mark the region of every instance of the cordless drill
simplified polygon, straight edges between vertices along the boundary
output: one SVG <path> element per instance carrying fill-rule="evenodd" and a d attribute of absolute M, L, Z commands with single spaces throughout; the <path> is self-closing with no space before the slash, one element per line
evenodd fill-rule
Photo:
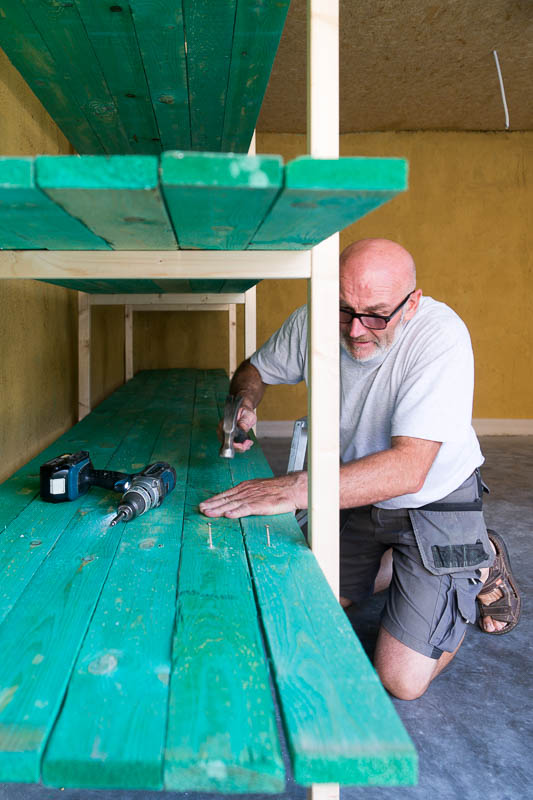
<path fill-rule="evenodd" d="M 110 524 L 110 528 L 121 521 L 128 522 L 151 509 L 159 506 L 176 485 L 176 473 L 174 468 L 165 462 L 157 462 L 148 466 L 141 472 L 133 476 L 130 484 L 124 493 L 118 508 L 118 512 Z"/>
<path fill-rule="evenodd" d="M 123 493 L 117 516 L 111 521 L 111 527 L 121 520 L 127 522 L 151 509 L 160 505 L 165 497 L 176 485 L 176 474 L 174 468 L 165 462 L 157 462 L 146 467 L 139 473 L 134 474 L 94 469 L 87 450 L 60 455 L 43 464 L 40 469 L 40 495 L 43 500 L 56 503 L 74 500 L 84 495 L 92 485 Z"/>

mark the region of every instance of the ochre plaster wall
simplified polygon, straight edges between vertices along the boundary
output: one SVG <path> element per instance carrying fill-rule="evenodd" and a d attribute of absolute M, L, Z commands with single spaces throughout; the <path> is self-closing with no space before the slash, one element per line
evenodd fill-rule
<path fill-rule="evenodd" d="M 533 418 L 533 376 L 530 367 L 533 345 L 533 316 L 529 311 L 532 299 L 533 205 L 533 133 L 449 133 L 417 132 L 356 134 L 341 136 L 341 155 L 406 157 L 410 165 L 410 190 L 346 229 L 341 235 L 341 247 L 362 237 L 383 236 L 399 241 L 412 252 L 417 263 L 419 285 L 426 293 L 451 305 L 467 323 L 471 333 L 476 361 L 476 387 L 474 409 L 475 418 Z M 306 301 L 305 281 L 264 281 L 258 288 L 258 340 L 260 344 L 294 308 Z M 261 419 L 270 420 L 294 419 L 306 413 L 305 388 L 299 387 L 271 387 L 261 406 Z M 258 152 L 280 153 L 287 159 L 305 153 L 305 137 L 298 135 L 265 135 L 258 135 Z M 506 311 L 507 325 L 501 311 Z"/>
<path fill-rule="evenodd" d="M 52 441 L 75 421 L 77 378 L 77 357 L 76 348 L 77 326 L 75 292 L 33 281 L 0 280 L 0 481 Z M 16 156 L 23 155 L 71 153 L 72 149 L 35 97 L 10 64 L 5 55 L 0 50 L 0 155 Z"/>

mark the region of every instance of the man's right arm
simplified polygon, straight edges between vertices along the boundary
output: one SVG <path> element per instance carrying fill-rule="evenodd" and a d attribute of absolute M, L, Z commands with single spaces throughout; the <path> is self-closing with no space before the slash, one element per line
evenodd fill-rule
<path fill-rule="evenodd" d="M 267 385 L 262 380 L 259 372 L 255 366 L 247 358 L 237 369 L 230 383 L 230 393 L 235 396 L 243 398 L 243 402 L 238 414 L 238 426 L 245 431 L 249 431 L 257 422 L 257 417 L 255 411 L 262 399 Z M 253 443 L 250 439 L 241 444 L 235 443 L 235 450 L 246 450 L 250 448 Z"/>

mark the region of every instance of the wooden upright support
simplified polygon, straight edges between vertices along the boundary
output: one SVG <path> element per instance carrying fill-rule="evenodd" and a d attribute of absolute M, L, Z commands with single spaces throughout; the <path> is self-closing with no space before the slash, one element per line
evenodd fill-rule
<path fill-rule="evenodd" d="M 309 463 L 309 527 L 312 549 L 335 595 L 339 594 L 339 349 L 338 314 L 339 291 L 338 278 L 339 236 L 335 234 L 312 250 L 311 278 L 308 282 L 309 336 L 310 366 L 308 407 L 310 426 Z M 308 0 L 308 124 L 308 153 L 318 158 L 337 158 L 339 151 L 339 88 L 338 65 L 339 15 L 338 0 Z M 339 784 L 313 784 L 308 791 L 308 800 L 339 800 Z"/>
<path fill-rule="evenodd" d="M 91 311 L 89 295 L 79 292 L 78 295 L 78 419 L 82 420 L 90 411 L 90 343 L 91 333 Z"/>

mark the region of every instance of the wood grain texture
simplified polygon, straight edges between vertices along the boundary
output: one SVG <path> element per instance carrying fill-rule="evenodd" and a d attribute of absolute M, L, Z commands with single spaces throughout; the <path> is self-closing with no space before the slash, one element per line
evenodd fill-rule
<path fill-rule="evenodd" d="M 197 511 L 200 500 L 226 487 L 230 479 L 227 463 L 217 455 L 220 445 L 216 436 L 218 411 L 213 381 L 221 380 L 227 387 L 227 379 L 221 372 L 210 375 L 198 373 L 180 571 L 176 630 L 174 639 L 164 780 L 166 789 L 232 792 L 281 792 L 284 786 L 283 767 L 277 738 L 273 705 L 239 523 L 228 519 L 212 520 L 212 548 L 209 547 L 208 520 Z"/>
<path fill-rule="evenodd" d="M 288 163 L 285 167 L 285 181 L 283 189 L 272 208 L 254 237 L 249 249 L 307 249 L 317 244 L 336 232 L 351 224 L 407 188 L 407 165 L 404 159 L 353 158 L 329 159 L 313 159 L 309 157 L 303 157 Z"/>
<path fill-rule="evenodd" d="M 132 14 L 159 132 L 161 150 L 191 148 L 191 132 L 184 24 L 183 20 L 182 5 L 171 0 L 130 0 L 129 4 Z"/>
<path fill-rule="evenodd" d="M 161 159 L 161 181 L 164 195 L 181 249 L 245 249 L 251 240 L 279 191 L 282 179 L 282 166 L 280 157 L 263 156 L 253 157 L 225 154 L 209 154 L 165 153 Z"/>
<path fill-rule="evenodd" d="M 160 411 L 153 419 L 153 434 L 158 436 L 146 462 L 166 460 L 176 468 L 177 485 L 161 507 L 128 524 L 94 613 L 70 683 L 63 709 L 48 746 L 43 764 L 43 780 L 47 785 L 85 787 L 155 789 L 162 788 L 162 762 L 166 732 L 168 681 L 170 670 L 170 646 L 174 624 L 176 589 L 188 464 L 194 376 L 184 376 L 176 381 L 169 380 L 164 390 L 167 406 L 162 427 Z"/>
<path fill-rule="evenodd" d="M 162 150 L 159 135 L 135 30 L 129 5 L 111 4 L 106 0 L 75 0 L 75 4 L 121 120 L 129 148 L 134 153 L 158 153 Z M 127 152 L 123 149 L 117 152 Z"/>
<path fill-rule="evenodd" d="M 247 153 L 250 145 L 285 21 L 290 1 L 268 2 L 261 0 L 240 0 L 237 4 L 231 54 L 231 59 L 225 103 L 223 131 L 221 149 L 226 152 Z"/>
<path fill-rule="evenodd" d="M 159 160 L 153 156 L 121 156 L 101 157 L 97 156 L 61 157 L 42 156 L 36 159 L 36 180 L 43 192 L 73 217 L 80 220 L 88 229 L 103 239 L 114 249 L 128 250 L 177 249 L 177 245 L 159 188 L 158 175 Z"/>
<path fill-rule="evenodd" d="M 187 42 L 187 77 L 188 81 L 191 131 L 191 146 L 193 150 L 217 152 L 221 150 L 223 133 L 225 104 L 230 66 L 237 0 L 182 0 L 184 20 Z"/>
<path fill-rule="evenodd" d="M 23 0 L 23 4 L 33 24 L 40 34 L 56 65 L 56 80 L 69 84 L 79 107 L 91 126 L 98 136 L 106 153 L 127 153 L 132 151 L 113 97 L 109 89 L 77 8 L 73 2 L 64 3 L 59 0 L 51 0 L 45 3 L 38 0 Z"/>
<path fill-rule="evenodd" d="M 24 248 L 63 248 L 67 246 L 73 249 L 110 249 L 105 241 L 91 232 L 78 220 L 72 217 L 43 193 L 36 185 L 34 159 L 0 158 L 0 248 L 9 248 L 19 246 L 21 240 L 27 243 Z"/>
<path fill-rule="evenodd" d="M 0 14 L 0 46 L 4 49 L 10 60 L 51 115 L 56 123 L 70 142 L 79 152 L 92 153 L 106 152 L 97 132 L 92 126 L 78 103 L 78 99 L 72 91 L 70 83 L 62 80 L 59 69 L 44 40 L 32 21 L 24 4 L 18 0 L 6 0 L 2 4 L 2 14 Z"/>
<path fill-rule="evenodd" d="M 271 517 L 248 517 L 241 520 L 247 550 L 285 726 L 295 780 L 304 785 L 335 782 L 351 785 L 409 785 L 416 782 L 417 770 L 416 752 L 389 699 L 343 612 L 330 589 L 293 516 L 279 515 Z M 271 471 L 260 449 L 255 448 L 230 462 L 234 483 L 253 477 L 271 477 Z M 269 524 L 271 547 L 267 543 L 265 524 Z"/>

